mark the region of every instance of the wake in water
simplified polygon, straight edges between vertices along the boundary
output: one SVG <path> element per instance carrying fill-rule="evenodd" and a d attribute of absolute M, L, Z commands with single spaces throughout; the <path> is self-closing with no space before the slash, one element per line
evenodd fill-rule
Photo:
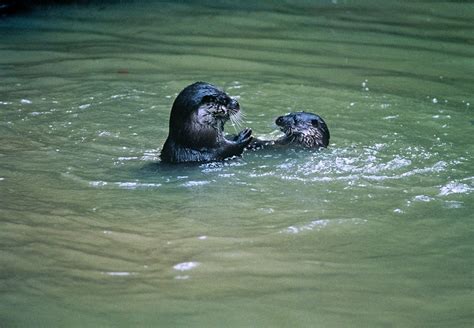
<path fill-rule="evenodd" d="M 439 154 L 430 152 L 422 147 L 412 147 L 398 148 L 397 142 L 362 147 L 356 146 L 341 148 L 334 148 L 320 152 L 291 151 L 292 154 L 288 155 L 279 163 L 274 161 L 275 167 L 273 174 L 287 180 L 298 180 L 302 182 L 347 180 L 346 181 L 368 180 L 377 181 L 406 178 L 416 175 L 436 173 L 446 171 L 458 164 L 461 160 L 451 159 L 440 159 Z M 259 168 L 255 168 L 252 173 L 253 178 L 269 172 L 262 173 Z M 265 157 L 272 157 L 268 153 Z M 279 155 L 274 158 L 282 157 Z"/>
<path fill-rule="evenodd" d="M 343 183 L 348 188 L 364 186 L 368 184 L 386 184 L 392 181 L 397 182 L 406 181 L 407 185 L 412 185 L 415 179 L 426 179 L 426 187 L 436 188 L 436 192 L 431 191 L 433 197 L 455 194 L 471 193 L 474 189 L 474 177 L 462 177 L 455 179 L 444 180 L 440 177 L 447 176 L 459 165 L 465 162 L 465 158 L 454 159 L 441 156 L 436 148 L 427 149 L 421 146 L 401 147 L 398 141 L 394 141 L 387 143 L 378 143 L 371 146 L 362 146 L 336 147 L 315 152 L 291 149 L 277 152 L 268 151 L 256 152 L 247 152 L 242 159 L 232 159 L 227 161 L 207 163 L 170 169 L 162 168 L 154 164 L 155 169 L 138 178 L 131 173 L 128 180 L 111 181 L 106 177 L 88 182 L 91 187 L 98 188 L 140 189 L 147 188 L 159 188 L 164 185 L 179 181 L 181 187 L 191 187 L 211 185 L 215 183 L 222 183 L 223 177 L 231 185 L 245 181 L 252 183 L 257 179 L 270 177 L 279 180 L 306 184 L 317 183 Z M 122 157 L 118 160 L 124 165 L 137 164 L 155 160 L 155 156 L 150 156 L 151 151 L 146 151 L 145 156 Z M 75 180 L 87 181 L 75 176 Z M 65 176 L 73 177 L 69 173 Z"/>

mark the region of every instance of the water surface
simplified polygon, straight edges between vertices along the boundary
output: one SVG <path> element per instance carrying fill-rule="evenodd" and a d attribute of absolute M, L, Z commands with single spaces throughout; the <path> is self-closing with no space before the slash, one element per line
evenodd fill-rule
<path fill-rule="evenodd" d="M 123 1 L 100 4 L 40 7 L 28 14 L 0 19 L 0 268 L 0 321 L 2 327 L 166 326 L 371 327 L 468 327 L 473 323 L 473 207 L 474 173 L 472 161 L 474 66 L 474 5 L 468 2 L 293 1 L 289 2 L 168 2 Z M 159 150 L 167 135 L 169 110 L 175 97 L 187 84 L 200 80 L 214 83 L 239 99 L 246 117 L 241 127 L 225 126 L 231 134 L 248 125 L 258 137 L 276 138 L 280 135 L 272 121 L 286 112 L 305 110 L 320 114 L 327 121 L 332 137 L 330 147 L 320 153 L 294 150 L 246 152 L 241 159 L 195 166 L 162 167 L 159 163 Z"/>

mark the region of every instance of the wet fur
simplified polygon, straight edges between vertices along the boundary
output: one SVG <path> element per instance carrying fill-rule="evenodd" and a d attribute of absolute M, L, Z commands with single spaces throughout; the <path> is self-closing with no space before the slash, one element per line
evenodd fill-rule
<path fill-rule="evenodd" d="M 161 160 L 168 163 L 201 162 L 219 161 L 234 156 L 240 156 L 252 139 L 250 129 L 242 130 L 232 141 L 224 136 L 224 125 L 229 119 L 240 111 L 239 103 L 213 85 L 203 82 L 196 82 L 182 90 L 175 100 L 171 109 L 169 125 L 169 133 L 161 152 Z"/>

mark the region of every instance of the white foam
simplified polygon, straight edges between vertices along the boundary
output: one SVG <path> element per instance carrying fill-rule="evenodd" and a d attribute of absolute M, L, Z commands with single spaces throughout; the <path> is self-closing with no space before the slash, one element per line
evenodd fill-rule
<path fill-rule="evenodd" d="M 177 264 L 172 268 L 178 271 L 188 271 L 193 269 L 199 266 L 201 264 L 198 262 L 185 262 Z"/>
<path fill-rule="evenodd" d="M 84 105 L 80 105 L 79 108 L 79 109 L 83 110 L 88 108 L 92 105 L 90 104 L 82 104 Z"/>
<path fill-rule="evenodd" d="M 104 272 L 102 273 L 110 276 L 130 276 L 135 274 L 136 273 L 128 272 Z"/>
<path fill-rule="evenodd" d="M 352 218 L 354 219 L 337 219 L 333 220 L 323 219 L 314 220 L 307 224 L 300 225 L 294 226 L 290 226 L 279 233 L 285 233 L 296 234 L 307 231 L 312 231 L 314 230 L 319 231 L 325 228 L 331 224 L 341 224 L 346 223 L 359 224 L 367 222 L 367 220 Z"/>
<path fill-rule="evenodd" d="M 210 184 L 210 181 L 189 181 L 181 185 L 184 187 L 194 187 L 201 186 L 205 185 Z"/>
<path fill-rule="evenodd" d="M 466 184 L 458 182 L 453 181 L 440 188 L 440 192 L 439 195 L 442 196 L 446 196 L 452 194 L 463 193 L 467 194 L 473 191 L 474 189 L 474 188 Z"/>
<path fill-rule="evenodd" d="M 147 188 L 151 188 L 160 187 L 161 185 L 162 184 L 154 183 L 149 183 L 129 182 L 116 182 L 115 185 L 116 185 L 120 188 L 125 189 L 130 189 Z"/>
<path fill-rule="evenodd" d="M 107 131 L 99 131 L 98 134 L 98 136 L 102 137 L 107 136 L 111 136 L 112 134 L 111 132 Z"/>
<path fill-rule="evenodd" d="M 433 200 L 434 200 L 434 198 L 429 196 L 423 195 L 418 195 L 414 197 L 413 198 L 414 201 L 429 202 Z"/>
<path fill-rule="evenodd" d="M 123 161 L 136 160 L 140 158 L 136 156 L 131 156 L 133 157 L 118 157 L 118 160 Z"/>
<path fill-rule="evenodd" d="M 107 182 L 103 181 L 93 181 L 89 182 L 89 185 L 93 187 L 102 187 L 108 184 Z"/>

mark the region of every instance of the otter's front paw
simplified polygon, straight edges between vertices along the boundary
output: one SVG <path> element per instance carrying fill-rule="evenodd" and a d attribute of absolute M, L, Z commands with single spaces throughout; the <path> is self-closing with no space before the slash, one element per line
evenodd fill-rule
<path fill-rule="evenodd" d="M 238 134 L 237 138 L 235 140 L 236 143 L 240 144 L 244 147 L 245 147 L 251 142 L 252 138 L 252 131 L 250 128 L 246 128 Z"/>

